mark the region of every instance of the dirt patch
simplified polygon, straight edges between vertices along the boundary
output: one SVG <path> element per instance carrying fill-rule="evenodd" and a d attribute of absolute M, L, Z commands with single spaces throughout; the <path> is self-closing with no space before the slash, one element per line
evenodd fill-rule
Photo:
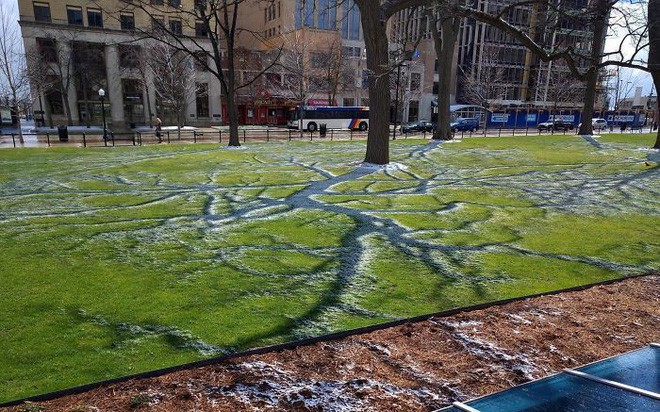
<path fill-rule="evenodd" d="M 586 290 L 536 298 L 471 312 L 409 324 L 329 342 L 324 342 L 295 349 L 237 358 L 210 366 L 180 371 L 154 378 L 127 381 L 38 404 L 46 411 L 125 411 L 138 410 L 161 411 L 189 410 L 202 411 L 258 411 L 276 410 L 299 411 L 431 411 L 457 400 L 463 401 L 548 375 L 564 368 L 577 366 L 660 341 L 660 274 L 594 287 Z M 19 412 L 25 405 L 6 409 Z"/>

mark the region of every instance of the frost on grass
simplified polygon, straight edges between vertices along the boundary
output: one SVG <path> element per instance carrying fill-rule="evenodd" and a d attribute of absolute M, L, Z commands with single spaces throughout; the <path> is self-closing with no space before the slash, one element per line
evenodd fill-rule
<path fill-rule="evenodd" d="M 599 148 L 573 136 L 521 139 L 519 147 L 499 139 L 466 139 L 456 144 L 398 142 L 392 145 L 392 164 L 384 166 L 362 165 L 363 145 L 354 143 L 250 144 L 250 151 L 229 152 L 215 145 L 184 146 L 159 149 L 99 151 L 92 156 L 61 153 L 35 154 L 34 162 L 0 161 L 5 168 L 0 188 L 0 240 L 12 254 L 5 262 L 11 273 L 6 296 L 32 296 L 36 279 L 55 296 L 71 296 L 71 307 L 83 307 L 97 299 L 109 299 L 94 288 L 76 290 L 77 297 L 64 287 L 82 280 L 92 282 L 100 274 L 144 281 L 144 294 L 166 312 L 167 326 L 136 324 L 120 319 L 105 324 L 119 335 L 118 345 L 159 338 L 196 354 L 215 354 L 244 331 L 241 322 L 222 322 L 218 319 L 242 319 L 258 313 L 258 328 L 268 329 L 276 318 L 289 317 L 286 328 L 273 328 L 246 341 L 245 347 L 334 331 L 342 327 L 410 316 L 411 280 L 423 273 L 431 285 L 443 285 L 428 292 L 435 310 L 484 301 L 471 291 L 487 291 L 493 283 L 509 298 L 522 286 L 535 285 L 535 271 L 525 273 L 507 262 L 533 265 L 541 257 L 554 271 L 569 267 L 581 269 L 567 275 L 573 285 L 657 268 L 657 244 L 647 223 L 659 215 L 658 151 L 639 151 L 637 146 L 601 142 Z M 573 216 L 596 243 L 589 252 L 568 242 L 547 250 L 524 241 L 560 227 L 565 222 L 555 216 Z M 185 331 L 191 315 L 208 328 L 218 342 L 205 342 Z M 466 335 L 465 346 L 482 350 L 482 356 L 496 356 L 497 348 Z M 124 305 L 138 313 L 145 309 L 127 298 L 117 302 L 103 301 L 104 313 L 112 313 L 113 305 Z M 397 270 L 386 283 L 375 268 L 386 257 Z M 598 236 L 632 216 L 617 241 Z M 167 304 L 194 300 L 209 307 L 183 306 L 174 314 Z M 135 286 L 114 282 L 116 296 L 130 296 Z M 25 320 L 44 315 L 37 308 L 16 322 L 31 324 Z M 300 310 L 282 313 L 290 300 L 300 304 Z M 320 392 L 341 393 L 340 387 L 331 382 Z M 381 314 L 375 301 L 396 303 Z M 513 259 L 493 263 L 493 253 L 505 254 Z M 603 219 L 595 223 L 580 218 L 595 215 Z M 42 260 L 49 258 L 51 267 L 45 275 Z M 20 319 L 18 304 L 9 309 Z M 627 261 L 614 251 L 625 249 Z M 596 274 L 582 278 L 583 268 Z M 152 199 L 142 206 L 137 197 Z M 25 332 L 41 337 L 37 328 Z M 392 251 L 383 258 L 377 249 Z"/>
<path fill-rule="evenodd" d="M 117 348 L 128 345 L 137 344 L 143 339 L 158 337 L 162 338 L 170 345 L 183 350 L 189 350 L 194 351 L 203 356 L 216 356 L 233 352 L 227 348 L 209 344 L 195 337 L 192 333 L 175 328 L 161 325 L 139 325 L 130 323 L 109 321 L 103 316 L 99 314 L 92 315 L 83 309 L 78 310 L 69 314 L 80 322 L 89 322 L 103 327 L 112 331 L 115 337 L 115 341 L 110 345 L 114 348 Z"/>

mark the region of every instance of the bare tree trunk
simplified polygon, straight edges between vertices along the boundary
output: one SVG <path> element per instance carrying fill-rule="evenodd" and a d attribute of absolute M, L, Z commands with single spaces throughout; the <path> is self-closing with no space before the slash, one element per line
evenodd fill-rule
<path fill-rule="evenodd" d="M 596 93 L 598 82 L 598 69 L 595 68 L 600 62 L 606 34 L 608 26 L 609 9 L 607 0 L 594 0 L 594 27 L 591 54 L 591 63 L 594 67 L 591 68 L 587 74 L 585 85 L 584 104 L 582 114 L 582 122 L 578 134 L 581 135 L 593 135 L 592 121 L 593 117 Z"/>
<path fill-rule="evenodd" d="M 389 164 L 389 115 L 390 111 L 389 60 L 387 32 L 387 20 L 379 8 L 379 3 L 366 0 L 355 0 L 356 4 L 359 6 L 364 37 L 367 54 L 367 65 L 369 69 L 369 127 L 365 162 L 376 164 Z"/>
<path fill-rule="evenodd" d="M 648 4 L 649 40 L 649 56 L 648 67 L 654 81 L 657 97 L 660 92 L 660 0 L 649 0 Z M 656 114 L 654 120 L 657 126 L 660 122 L 660 109 L 656 100 Z M 657 133 L 656 141 L 653 147 L 660 150 L 660 128 L 659 126 Z"/>
<path fill-rule="evenodd" d="M 181 111 L 179 108 L 177 111 L 177 134 L 178 140 L 181 140 Z"/>
<path fill-rule="evenodd" d="M 17 121 L 19 138 L 19 141 L 22 145 L 24 142 L 24 138 L 22 130 L 21 121 L 21 111 L 19 107 L 19 105 L 18 96 L 15 88 L 12 88 L 12 93 L 14 105 L 14 108 Z"/>
<path fill-rule="evenodd" d="M 226 96 L 226 102 L 228 111 L 230 136 L 229 139 L 229 146 L 240 146 L 238 127 L 238 114 L 236 98 L 236 90 L 234 40 L 232 36 L 228 36 L 226 40 L 227 48 L 227 55 Z M 229 16 L 226 7 L 224 11 L 225 24 L 229 27 L 228 20 Z"/>
<path fill-rule="evenodd" d="M 460 19 L 453 17 L 442 19 L 440 34 L 437 30 L 432 30 L 436 55 L 438 59 L 438 71 L 439 83 L 437 99 L 438 107 L 438 115 L 436 128 L 434 132 L 433 139 L 440 140 L 451 140 L 453 136 L 450 125 L 451 121 L 450 103 L 451 88 L 452 78 L 451 73 L 456 42 L 457 42 Z"/>
<path fill-rule="evenodd" d="M 64 106 L 65 112 L 65 114 L 67 118 L 67 122 L 69 126 L 72 126 L 73 124 L 72 116 L 70 107 L 68 95 L 68 91 L 62 91 L 61 94 Z"/>

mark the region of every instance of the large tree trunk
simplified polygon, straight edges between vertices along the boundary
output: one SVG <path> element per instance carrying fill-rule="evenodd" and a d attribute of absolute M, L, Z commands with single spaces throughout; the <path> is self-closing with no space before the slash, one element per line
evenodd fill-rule
<path fill-rule="evenodd" d="M 67 123 L 69 126 L 73 126 L 73 122 L 72 117 L 70 106 L 69 99 L 68 91 L 63 91 L 65 90 L 61 88 L 61 94 L 63 101 L 65 112 L 65 114 L 67 118 Z"/>
<path fill-rule="evenodd" d="M 236 101 L 237 89 L 236 91 L 235 65 L 234 40 L 231 36 L 227 36 L 226 42 L 228 55 L 227 62 L 226 87 L 226 97 L 227 111 L 229 119 L 229 130 L 230 134 L 229 141 L 229 146 L 240 146 L 238 127 L 238 113 Z M 224 11 L 226 24 L 228 23 L 228 16 L 226 8 Z"/>
<path fill-rule="evenodd" d="M 18 128 L 19 140 L 20 144 L 24 144 L 24 138 L 22 130 L 21 121 L 21 111 L 19 107 L 20 105 L 18 101 L 17 94 L 15 89 L 12 90 L 14 105 L 14 109 L 17 121 Z"/>
<path fill-rule="evenodd" d="M 649 56 L 648 67 L 654 81 L 657 97 L 660 92 L 660 0 L 649 0 L 648 4 L 649 40 Z M 653 147 L 660 150 L 660 128 L 659 126 L 657 133 L 656 141 Z M 660 121 L 658 117 L 660 114 L 660 109 L 656 102 L 656 111 L 654 119 L 655 123 L 659 125 Z"/>
<path fill-rule="evenodd" d="M 389 77 L 390 71 L 388 50 L 387 27 L 387 19 L 380 9 L 380 0 L 355 0 L 361 12 L 361 20 L 364 36 L 367 58 L 367 66 L 369 70 L 369 127 L 365 162 L 376 164 L 389 164 L 389 131 L 390 97 Z"/>
<path fill-rule="evenodd" d="M 438 115 L 436 128 L 434 132 L 433 139 L 440 140 L 451 140 L 453 136 L 450 125 L 451 122 L 450 101 L 451 94 L 453 57 L 459 29 L 460 19 L 455 17 L 450 18 L 445 18 L 442 20 L 440 33 L 436 30 L 432 30 L 436 55 L 438 59 L 438 69 L 439 83 L 437 99 L 438 107 Z"/>
<path fill-rule="evenodd" d="M 591 63 L 593 66 L 587 74 L 585 84 L 584 104 L 582 114 L 582 120 L 580 128 L 578 132 L 579 135 L 593 135 L 593 129 L 592 124 L 599 71 L 595 67 L 601 61 L 603 47 L 608 26 L 609 9 L 607 0 L 595 0 L 593 5 L 594 9 L 594 26 L 591 56 Z"/>

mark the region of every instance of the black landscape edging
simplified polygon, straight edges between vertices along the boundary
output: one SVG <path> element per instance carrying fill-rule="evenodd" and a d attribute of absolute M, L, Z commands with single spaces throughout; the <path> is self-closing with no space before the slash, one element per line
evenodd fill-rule
<path fill-rule="evenodd" d="M 18 405 L 25 402 L 37 402 L 51 400 L 65 396 L 77 394 L 108 385 L 136 379 L 151 378 L 160 376 L 170 373 L 199 367 L 208 366 L 236 358 L 295 349 L 302 346 L 307 346 L 321 342 L 338 340 L 351 336 L 382 330 L 409 323 L 416 323 L 436 317 L 446 317 L 462 313 L 485 309 L 491 307 L 500 306 L 510 303 L 543 296 L 550 296 L 562 293 L 585 290 L 597 286 L 607 285 L 635 278 L 658 275 L 656 271 L 647 273 L 634 275 L 556 290 L 517 297 L 492 302 L 488 302 L 466 307 L 450 309 L 438 312 L 368 326 L 275 345 L 256 348 L 179 365 L 110 379 L 16 400 L 0 404 L 0 408 Z"/>

